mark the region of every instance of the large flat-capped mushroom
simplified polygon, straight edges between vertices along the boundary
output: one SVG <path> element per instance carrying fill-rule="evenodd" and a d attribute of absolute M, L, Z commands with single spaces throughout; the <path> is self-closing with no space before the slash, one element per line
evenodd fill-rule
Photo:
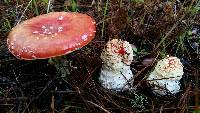
<path fill-rule="evenodd" d="M 59 56 L 69 53 L 82 47 L 86 45 L 94 38 L 96 30 L 96 23 L 94 19 L 93 19 L 89 16 L 85 14 L 74 12 L 52 12 L 47 14 L 41 15 L 25 21 L 15 26 L 9 34 L 7 40 L 8 47 L 10 52 L 15 56 L 20 59 L 30 60 L 35 59 L 43 59 L 52 57 Z"/>

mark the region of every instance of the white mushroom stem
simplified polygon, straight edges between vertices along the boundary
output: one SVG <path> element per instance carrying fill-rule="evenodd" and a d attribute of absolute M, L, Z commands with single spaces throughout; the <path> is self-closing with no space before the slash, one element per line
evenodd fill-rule
<path fill-rule="evenodd" d="M 151 73 L 147 79 L 149 82 L 153 87 L 154 94 L 155 93 L 157 93 L 161 95 L 171 94 L 175 94 L 175 93 L 179 92 L 180 88 L 180 85 L 179 80 L 181 79 L 184 72 L 183 71 L 183 66 L 179 58 L 170 56 L 172 57 L 166 56 L 168 57 L 159 61 L 158 62 L 153 72 L 151 72 Z"/>
<path fill-rule="evenodd" d="M 133 52 L 131 44 L 128 43 L 130 42 L 120 40 L 118 39 L 114 39 L 110 41 L 109 40 L 101 55 L 101 58 L 103 62 L 103 65 L 101 70 L 99 79 L 103 87 L 107 88 L 108 89 L 115 90 L 119 91 L 123 89 L 127 89 L 130 86 L 128 82 L 133 76 L 132 72 L 130 69 L 130 65 L 133 59 Z"/>

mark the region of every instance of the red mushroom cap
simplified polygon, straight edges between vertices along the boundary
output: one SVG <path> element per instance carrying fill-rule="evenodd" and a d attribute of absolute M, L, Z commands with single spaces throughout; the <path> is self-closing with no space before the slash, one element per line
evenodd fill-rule
<path fill-rule="evenodd" d="M 7 42 L 9 50 L 12 54 L 18 58 L 27 60 L 36 59 L 43 59 L 62 55 L 67 54 L 86 45 L 94 38 L 96 30 L 96 23 L 94 19 L 92 19 L 89 15 L 73 12 L 52 12 L 47 14 L 41 15 L 25 21 L 20 24 L 19 24 L 12 29 L 8 36 Z"/>

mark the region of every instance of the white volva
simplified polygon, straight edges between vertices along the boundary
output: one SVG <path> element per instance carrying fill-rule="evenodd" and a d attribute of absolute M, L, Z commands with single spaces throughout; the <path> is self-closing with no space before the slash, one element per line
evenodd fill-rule
<path fill-rule="evenodd" d="M 180 88 L 180 85 L 179 80 L 181 79 L 184 72 L 183 71 L 183 66 L 179 58 L 170 56 L 172 57 L 166 56 L 168 57 L 159 61 L 158 62 L 154 70 L 147 79 L 149 83 L 153 86 L 153 89 L 154 93 L 157 93 L 161 95 L 171 94 L 175 94 L 175 93 L 179 92 Z"/>
<path fill-rule="evenodd" d="M 110 41 L 109 40 L 101 55 L 101 58 L 103 62 L 103 65 L 101 69 L 99 80 L 101 82 L 102 86 L 108 89 L 119 91 L 124 90 L 130 88 L 130 83 L 127 82 L 133 77 L 132 71 L 130 69 L 130 65 L 133 59 L 133 53 L 132 46 L 128 43 L 130 42 L 120 40 L 118 39 L 114 39 Z"/>

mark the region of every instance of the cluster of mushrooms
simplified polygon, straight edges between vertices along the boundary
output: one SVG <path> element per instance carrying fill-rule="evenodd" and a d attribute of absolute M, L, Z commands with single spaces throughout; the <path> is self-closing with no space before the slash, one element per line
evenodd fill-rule
<path fill-rule="evenodd" d="M 13 55 L 19 59 L 29 60 L 40 59 L 44 59 L 64 55 L 81 48 L 86 45 L 94 38 L 96 30 L 96 21 L 89 16 L 85 14 L 74 12 L 52 12 L 47 14 L 41 15 L 25 21 L 15 26 L 9 34 L 7 40 L 8 49 Z M 113 39 L 108 41 L 100 57 L 102 59 L 103 63 L 100 74 L 99 81 L 105 89 L 109 89 L 113 91 L 122 91 L 131 89 L 134 76 L 131 70 L 130 64 L 132 63 L 134 54 L 133 51 L 133 46 L 129 42 L 118 39 Z M 178 93 L 180 89 L 180 85 L 179 81 L 182 77 L 183 73 L 183 65 L 177 57 L 167 56 L 167 57 L 158 61 L 154 69 L 147 78 L 148 83 L 152 86 L 153 92 L 157 94 L 164 95 L 171 93 L 172 94 Z"/>

